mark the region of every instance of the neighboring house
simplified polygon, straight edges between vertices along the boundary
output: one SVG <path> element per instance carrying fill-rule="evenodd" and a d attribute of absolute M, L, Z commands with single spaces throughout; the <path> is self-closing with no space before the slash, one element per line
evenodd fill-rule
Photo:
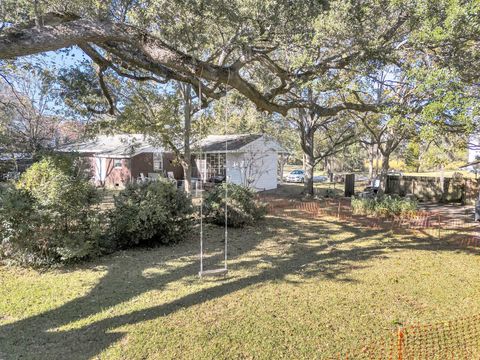
<path fill-rule="evenodd" d="M 225 177 L 228 182 L 245 185 L 258 190 L 268 190 L 277 188 L 278 182 L 278 167 L 279 155 L 286 153 L 278 143 L 271 139 L 263 135 L 241 134 L 237 135 L 211 135 L 201 141 L 197 147 L 196 152 L 194 175 L 204 181 L 208 181 L 214 177 Z"/>
<path fill-rule="evenodd" d="M 144 135 L 135 134 L 101 135 L 92 140 L 60 147 L 59 152 L 77 153 L 84 159 L 92 177 L 97 185 L 112 188 L 123 188 L 127 183 L 148 178 L 167 177 L 172 175 L 177 180 L 183 180 L 183 168 L 174 162 L 174 154 L 152 144 Z M 284 150 L 274 141 L 262 135 L 248 135 L 209 136 L 192 147 L 195 153 L 192 157 L 192 179 L 200 179 L 205 182 L 215 181 L 220 182 L 226 180 L 233 183 L 240 184 L 259 190 L 275 189 L 277 185 L 277 178 L 279 154 L 285 154 Z"/>
<path fill-rule="evenodd" d="M 127 183 L 146 178 L 154 178 L 160 176 L 166 177 L 169 173 L 173 173 L 175 178 L 181 178 L 183 175 L 182 168 L 174 164 L 174 158 L 173 154 L 165 152 L 162 148 L 154 145 L 144 135 L 134 134 L 124 134 L 120 135 L 101 135 L 92 140 L 83 142 L 76 143 L 64 146 L 59 149 L 60 152 L 77 153 L 86 161 L 92 177 L 97 185 L 102 186 L 118 188 L 123 188 Z"/>

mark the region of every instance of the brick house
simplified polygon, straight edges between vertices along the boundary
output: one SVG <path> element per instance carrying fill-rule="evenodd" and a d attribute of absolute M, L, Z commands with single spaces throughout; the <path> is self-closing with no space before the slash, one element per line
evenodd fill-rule
<path fill-rule="evenodd" d="M 127 183 L 147 178 L 166 177 L 173 174 L 176 180 L 183 179 L 183 172 L 182 167 L 174 163 L 174 155 L 169 152 L 165 152 L 163 148 L 155 145 L 145 136 L 140 134 L 123 134 L 121 135 L 101 135 L 92 140 L 71 144 L 63 147 L 59 149 L 60 152 L 71 153 L 78 153 L 81 158 L 85 161 L 87 168 L 93 180 L 97 186 L 104 186 L 110 188 L 124 188 Z"/>
<path fill-rule="evenodd" d="M 233 135 L 210 135 L 192 146 L 192 179 L 196 179 L 206 182 L 217 182 L 226 181 L 247 186 L 257 190 L 268 190 L 276 188 L 279 174 L 279 161 L 286 153 L 275 140 L 260 134 L 235 134 Z M 124 134 L 120 135 L 101 135 L 92 140 L 61 147 L 60 152 L 77 153 L 84 160 L 92 178 L 96 185 L 111 188 L 124 188 L 127 183 L 145 179 L 154 179 L 160 177 L 173 177 L 177 180 L 183 180 L 184 176 L 182 167 L 174 162 L 174 154 L 154 144 L 144 135 L 136 134 Z"/>

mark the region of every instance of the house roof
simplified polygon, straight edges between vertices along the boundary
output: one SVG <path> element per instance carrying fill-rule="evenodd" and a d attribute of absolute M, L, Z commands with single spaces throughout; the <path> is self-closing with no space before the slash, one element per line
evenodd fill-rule
<path fill-rule="evenodd" d="M 271 150 L 277 151 L 279 153 L 287 153 L 276 141 L 261 134 L 235 134 L 233 135 L 211 135 L 200 141 L 197 145 L 197 151 L 208 153 L 238 152 L 247 151 L 249 145 L 259 139 L 263 138 Z"/>
<path fill-rule="evenodd" d="M 262 135 L 258 134 L 237 134 L 233 135 L 212 135 L 208 136 L 204 139 L 199 142 L 199 149 L 203 152 L 224 152 L 227 148 L 229 152 L 230 151 L 237 151 L 239 150 L 248 144 L 262 137 Z"/>
<path fill-rule="evenodd" d="M 118 135 L 100 135 L 93 139 L 88 141 L 74 143 L 61 147 L 58 151 L 65 152 L 91 153 L 98 157 L 121 158 L 129 158 L 144 152 L 164 152 L 163 148 L 154 145 L 145 135 L 139 134 L 122 134 Z"/>
<path fill-rule="evenodd" d="M 154 145 L 145 135 L 139 134 L 123 134 L 119 135 L 99 135 L 94 139 L 82 142 L 79 142 L 63 146 L 58 150 L 61 152 L 75 152 L 92 154 L 97 157 L 120 158 L 129 158 L 141 153 L 148 152 L 165 152 L 163 148 Z M 202 140 L 197 143 L 197 147 L 198 151 L 216 153 L 225 151 L 227 145 L 228 152 L 239 152 L 248 145 L 261 138 L 265 138 L 268 142 L 271 149 L 281 153 L 285 153 L 281 146 L 273 140 L 267 138 L 260 134 L 237 134 L 233 135 L 211 135 Z"/>

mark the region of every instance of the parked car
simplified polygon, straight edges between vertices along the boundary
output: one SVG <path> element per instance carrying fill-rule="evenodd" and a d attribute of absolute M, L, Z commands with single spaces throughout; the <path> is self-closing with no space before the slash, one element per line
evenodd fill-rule
<path fill-rule="evenodd" d="M 364 175 L 358 174 L 356 174 L 355 177 L 355 181 L 362 182 L 369 181 L 369 177 Z"/>
<path fill-rule="evenodd" d="M 288 182 L 300 183 L 304 182 L 305 174 L 303 170 L 293 170 L 285 177 L 285 181 Z"/>
<path fill-rule="evenodd" d="M 313 178 L 313 182 L 325 182 L 329 179 L 328 178 L 327 176 L 320 175 L 318 176 L 314 176 Z"/>

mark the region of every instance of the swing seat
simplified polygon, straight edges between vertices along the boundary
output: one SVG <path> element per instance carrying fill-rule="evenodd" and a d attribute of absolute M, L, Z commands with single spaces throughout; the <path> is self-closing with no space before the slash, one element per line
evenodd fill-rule
<path fill-rule="evenodd" d="M 217 269 L 207 270 L 201 271 L 199 272 L 199 276 L 200 278 L 205 277 L 210 277 L 225 276 L 228 272 L 228 270 L 224 268 L 221 268 Z"/>

